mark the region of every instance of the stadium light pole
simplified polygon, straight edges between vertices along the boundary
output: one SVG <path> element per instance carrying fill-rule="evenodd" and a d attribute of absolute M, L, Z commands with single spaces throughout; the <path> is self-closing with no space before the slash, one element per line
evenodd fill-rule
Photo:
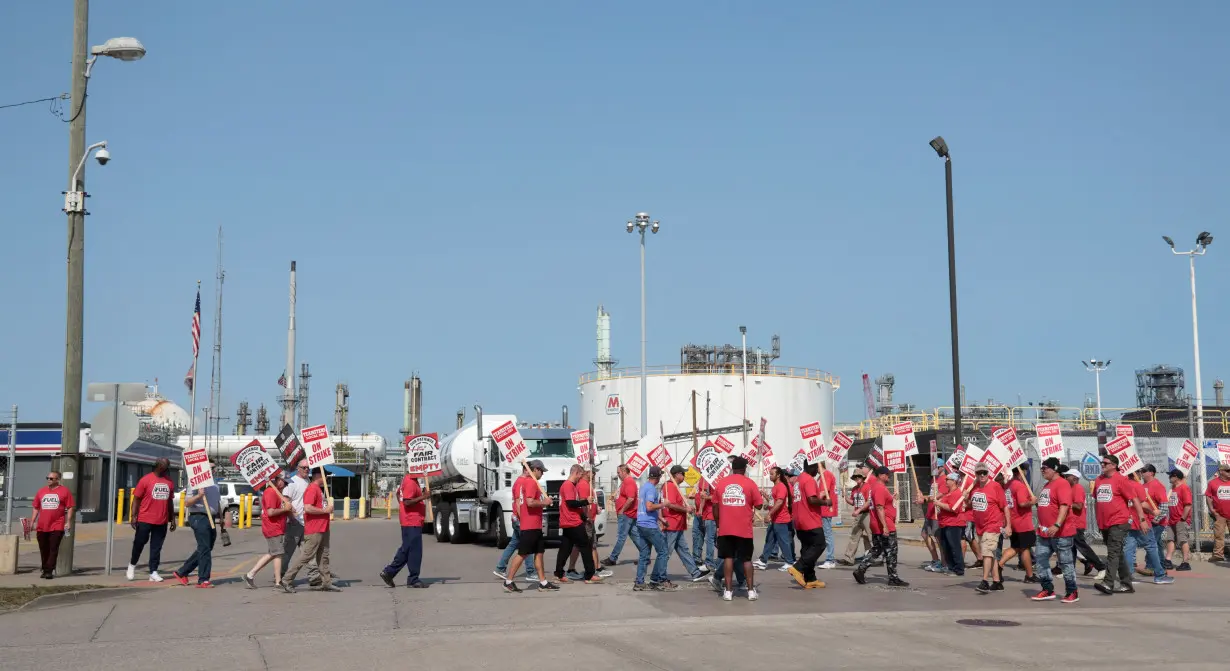
<path fill-rule="evenodd" d="M 1174 242 L 1169 236 L 1162 236 L 1174 255 L 1189 256 L 1192 313 L 1194 360 L 1195 368 L 1197 440 L 1199 469 L 1198 474 L 1198 490 L 1203 494 L 1207 486 L 1204 446 L 1205 434 L 1201 377 L 1200 350 L 1199 345 L 1196 292 L 1195 257 L 1204 255 L 1207 248 L 1213 242 L 1213 236 L 1205 230 L 1198 235 L 1195 248 L 1185 252 L 1175 249 Z M 1196 554 L 1200 556 L 1200 528 L 1202 515 L 1196 513 L 1193 517 L 1194 526 L 1193 530 L 1196 541 Z M 1203 502 L 1203 495 L 1198 499 Z"/>
<path fill-rule="evenodd" d="M 1099 455 L 1105 456 L 1106 434 L 1106 428 L 1104 420 L 1102 416 L 1102 406 L 1100 392 L 1100 373 L 1108 368 L 1112 360 L 1103 361 L 1092 358 L 1088 362 L 1082 361 L 1087 371 L 1095 372 L 1096 406 L 1096 424 L 1098 433 L 1097 440 L 1099 451 Z"/>
<path fill-rule="evenodd" d="M 742 345 L 742 388 L 743 414 L 742 421 L 743 445 L 745 452 L 748 445 L 748 426 L 747 403 L 747 354 L 746 337 L 747 327 L 740 325 L 739 330 L 741 335 Z"/>
<path fill-rule="evenodd" d="M 963 445 L 961 390 L 959 367 L 958 322 L 956 276 L 954 217 L 951 158 L 949 149 L 945 141 L 941 136 L 936 136 L 929 144 L 944 161 L 946 194 L 950 308 L 950 321 L 952 357 L 955 431 L 954 438 L 954 449 L 961 449 Z"/>
<path fill-rule="evenodd" d="M 647 416 L 646 340 L 646 315 L 645 248 L 646 230 L 648 229 L 655 235 L 659 230 L 660 222 L 655 220 L 651 223 L 649 213 L 642 212 L 636 214 L 634 219 L 626 222 L 626 229 L 629 234 L 638 229 L 640 238 L 641 322 L 641 385 L 640 402 L 641 438 L 645 437 L 648 431 Z"/>

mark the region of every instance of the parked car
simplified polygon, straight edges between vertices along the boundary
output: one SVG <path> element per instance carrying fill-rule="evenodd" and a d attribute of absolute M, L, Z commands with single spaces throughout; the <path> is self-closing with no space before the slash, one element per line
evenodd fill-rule
<path fill-rule="evenodd" d="M 221 507 L 224 513 L 229 519 L 231 526 L 237 525 L 239 519 L 240 497 L 244 495 L 254 494 L 252 487 L 245 482 L 228 482 L 218 482 Z M 259 518 L 261 511 L 261 501 L 259 496 L 253 496 L 253 503 L 252 518 L 255 523 Z M 174 509 L 178 514 L 179 506 L 179 496 L 174 497 Z"/>

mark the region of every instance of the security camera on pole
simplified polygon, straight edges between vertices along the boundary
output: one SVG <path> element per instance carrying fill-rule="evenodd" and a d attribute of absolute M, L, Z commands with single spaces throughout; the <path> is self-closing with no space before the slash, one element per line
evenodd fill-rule
<path fill-rule="evenodd" d="M 628 234 L 639 229 L 640 239 L 641 305 L 641 409 L 641 427 L 640 434 L 642 438 L 648 435 L 647 410 L 646 346 L 646 301 L 645 278 L 645 234 L 647 229 L 656 234 L 660 227 L 660 222 L 655 220 L 651 223 L 649 214 L 642 212 L 635 215 L 634 221 L 627 221 L 626 228 Z"/>

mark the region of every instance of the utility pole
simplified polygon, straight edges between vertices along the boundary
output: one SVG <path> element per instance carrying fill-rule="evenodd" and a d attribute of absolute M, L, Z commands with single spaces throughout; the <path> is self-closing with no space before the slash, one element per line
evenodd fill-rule
<path fill-rule="evenodd" d="M 61 455 L 55 468 L 62 473 L 61 483 L 66 486 L 75 500 L 80 500 L 80 423 L 83 377 L 84 215 L 84 211 L 67 212 L 67 281 L 65 363 L 61 447 Z M 74 0 L 73 46 L 70 87 L 71 93 L 70 111 L 68 176 L 71 181 L 85 150 L 86 112 L 86 62 L 88 54 L 88 0 Z M 58 554 L 56 574 L 65 577 L 72 575 L 76 524 L 71 532 L 65 534 Z M 84 192 L 85 172 L 83 165 L 77 184 L 70 186 Z"/>
<path fill-rule="evenodd" d="M 698 451 L 699 446 L 698 443 L 697 405 L 697 394 L 695 390 L 692 390 L 691 395 L 692 425 L 693 430 L 692 445 L 692 455 L 694 458 Z"/>
<path fill-rule="evenodd" d="M 8 444 L 7 467 L 5 479 L 5 497 L 6 505 L 5 534 L 12 534 L 13 490 L 15 479 L 16 434 L 18 415 L 18 405 L 13 405 L 11 419 L 8 430 Z"/>
<path fill-rule="evenodd" d="M 620 407 L 620 464 L 626 463 L 625 458 L 625 422 L 626 412 L 621 402 Z"/>

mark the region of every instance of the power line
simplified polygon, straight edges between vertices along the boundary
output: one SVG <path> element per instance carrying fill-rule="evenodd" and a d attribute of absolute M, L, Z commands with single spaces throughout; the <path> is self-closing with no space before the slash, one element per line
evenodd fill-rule
<path fill-rule="evenodd" d="M 38 99 L 16 103 L 0 105 L 0 109 L 5 109 L 41 103 L 50 103 L 49 110 L 53 115 L 63 117 L 62 109 L 60 108 L 59 101 L 66 100 L 69 98 L 69 94 L 63 93 L 57 96 Z"/>

